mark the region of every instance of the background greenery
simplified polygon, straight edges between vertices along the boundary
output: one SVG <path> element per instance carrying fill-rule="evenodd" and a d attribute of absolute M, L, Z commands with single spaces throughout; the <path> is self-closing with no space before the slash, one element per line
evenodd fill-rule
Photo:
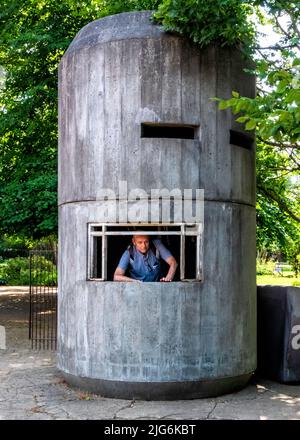
<path fill-rule="evenodd" d="M 162 24 L 167 31 L 182 34 L 201 47 L 213 43 L 238 47 L 254 61 L 258 81 L 257 96 L 254 100 L 240 96 L 232 90 L 232 97 L 217 97 L 220 102 L 210 103 L 218 106 L 224 111 L 233 111 L 241 124 L 245 124 L 247 130 L 255 131 L 257 142 L 257 248 L 259 261 L 265 264 L 269 259 L 289 262 L 296 277 L 300 270 L 300 160 L 299 156 L 300 146 L 300 87 L 300 33 L 299 29 L 300 5 L 299 1 L 273 0 L 262 1 L 224 0 L 96 0 L 87 1 L 65 0 L 0 0 L 0 237 L 0 248 L 32 248 L 41 240 L 48 240 L 52 247 L 57 235 L 57 69 L 63 54 L 78 31 L 89 22 L 107 15 L 134 10 L 154 10 L 153 20 Z M 259 26 L 270 26 L 274 31 L 274 41 L 264 46 L 259 42 Z"/>
<path fill-rule="evenodd" d="M 31 271 L 28 257 L 16 257 L 7 259 L 1 262 L 0 259 L 0 284 L 11 285 L 29 285 L 31 280 L 31 285 L 41 285 L 50 286 L 57 285 L 57 275 L 56 266 L 53 262 L 42 255 L 34 257 L 34 266 Z"/>

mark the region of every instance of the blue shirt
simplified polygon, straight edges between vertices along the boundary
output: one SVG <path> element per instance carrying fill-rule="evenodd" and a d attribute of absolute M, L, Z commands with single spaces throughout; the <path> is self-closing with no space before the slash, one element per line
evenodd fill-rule
<path fill-rule="evenodd" d="M 147 253 L 143 254 L 137 250 L 135 246 L 133 246 L 133 260 L 131 257 L 128 248 L 123 254 L 117 267 L 125 271 L 129 268 L 129 274 L 131 278 L 142 281 L 147 282 L 155 281 L 159 281 L 161 274 L 161 270 L 159 258 L 156 257 L 155 253 L 150 247 Z M 168 249 L 163 245 L 159 239 L 153 239 L 152 242 L 159 253 L 159 256 L 166 261 L 172 255 Z"/>

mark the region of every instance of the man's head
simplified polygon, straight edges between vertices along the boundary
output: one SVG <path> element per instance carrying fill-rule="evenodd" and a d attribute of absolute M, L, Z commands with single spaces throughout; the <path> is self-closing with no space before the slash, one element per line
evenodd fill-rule
<path fill-rule="evenodd" d="M 136 248 L 137 250 L 143 254 L 145 254 L 148 252 L 150 244 L 149 240 L 149 236 L 145 235 L 134 235 L 132 239 L 133 244 Z"/>

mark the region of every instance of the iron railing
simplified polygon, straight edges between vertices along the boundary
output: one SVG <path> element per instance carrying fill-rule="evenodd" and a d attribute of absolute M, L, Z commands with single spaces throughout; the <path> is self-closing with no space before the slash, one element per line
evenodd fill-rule
<path fill-rule="evenodd" d="M 30 274 L 30 301 L 29 324 L 29 338 L 31 341 L 33 349 L 40 349 L 55 350 L 57 342 L 57 250 L 43 250 L 31 250 L 29 254 Z"/>

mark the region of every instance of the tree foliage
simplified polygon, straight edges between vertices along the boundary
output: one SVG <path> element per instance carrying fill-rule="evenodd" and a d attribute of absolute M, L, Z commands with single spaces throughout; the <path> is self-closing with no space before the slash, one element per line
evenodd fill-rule
<path fill-rule="evenodd" d="M 0 231 L 4 233 L 40 237 L 55 233 L 57 229 L 56 189 L 57 181 L 57 66 L 64 52 L 76 34 L 84 25 L 100 17 L 125 11 L 142 10 L 155 10 L 153 19 L 164 26 L 167 31 L 179 33 L 190 38 L 201 47 L 213 42 L 223 45 L 238 46 L 254 59 L 256 66 L 255 73 L 259 80 L 257 98 L 251 99 L 234 94 L 230 100 L 221 100 L 220 108 L 231 109 L 248 130 L 255 130 L 257 135 L 258 239 L 259 249 L 268 249 L 271 253 L 276 248 L 284 248 L 286 253 L 299 242 L 299 181 L 294 175 L 299 172 L 299 152 L 300 120 L 299 107 L 300 97 L 299 86 L 300 70 L 299 47 L 299 2 L 283 0 L 86 0 L 0 0 Z M 266 48 L 259 46 L 255 29 L 255 20 L 272 26 L 278 36 L 275 43 Z"/>
<path fill-rule="evenodd" d="M 0 0 L 0 63 L 1 69 L 0 100 L 0 229 L 2 233 L 17 233 L 35 237 L 40 237 L 57 232 L 57 66 L 64 52 L 76 34 L 84 25 L 97 18 L 125 10 L 155 8 L 158 1 L 115 1 L 37 0 Z"/>
<path fill-rule="evenodd" d="M 232 46 L 236 46 L 240 44 L 245 48 L 250 48 L 253 44 L 255 33 L 254 25 L 249 18 L 252 12 L 252 8 L 249 3 L 238 0 L 164 0 L 160 4 L 154 18 L 164 25 L 165 30 L 178 32 L 189 38 L 201 47 L 206 46 L 212 42 L 218 42 L 223 45 Z"/>
<path fill-rule="evenodd" d="M 300 164 L 300 30 L 299 26 L 300 18 L 300 2 L 281 0 L 253 1 L 259 7 L 257 16 L 261 23 L 271 25 L 273 30 L 273 40 L 265 46 L 257 45 L 253 55 L 256 67 L 255 72 L 258 82 L 256 99 L 245 98 L 234 91 L 231 99 L 220 99 L 220 109 L 231 109 L 237 116 L 237 121 L 244 125 L 246 130 L 255 131 L 257 142 L 257 198 L 258 250 L 272 254 L 275 248 L 282 250 L 287 258 L 294 262 L 295 270 L 297 265 L 297 255 L 300 255 L 300 182 L 299 178 Z"/>
<path fill-rule="evenodd" d="M 0 64 L 5 70 L 5 86 L 2 90 L 0 101 L 2 109 L 0 120 L 1 139 L 0 144 L 0 222 L 2 232 L 27 234 L 31 231 L 33 236 L 46 235 L 56 229 L 57 222 L 56 195 L 57 113 L 57 80 L 56 75 L 57 63 L 77 29 L 74 16 L 71 21 L 66 2 L 42 1 L 11 1 L 1 0 L 0 14 Z"/>

